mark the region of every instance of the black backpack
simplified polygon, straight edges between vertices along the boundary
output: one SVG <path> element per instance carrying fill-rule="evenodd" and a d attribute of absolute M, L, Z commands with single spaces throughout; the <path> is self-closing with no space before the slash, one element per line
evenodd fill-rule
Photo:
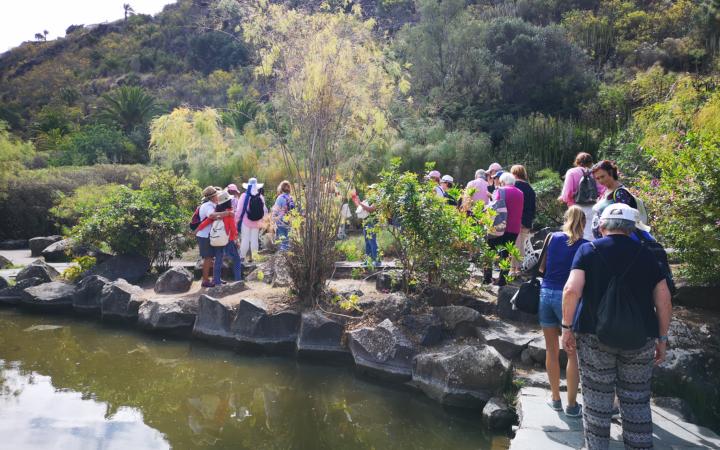
<path fill-rule="evenodd" d="M 578 185 L 577 191 L 575 192 L 574 199 L 575 203 L 579 205 L 590 205 L 595 203 L 598 197 L 597 185 L 590 170 L 585 170 L 584 168 L 582 177 Z"/>
<path fill-rule="evenodd" d="M 610 347 L 626 350 L 635 350 L 643 347 L 646 343 L 648 338 L 640 305 L 625 278 L 627 274 L 634 264 L 643 247 L 640 248 L 623 273 L 619 276 L 615 274 L 612 267 L 592 242 L 590 244 L 601 259 L 609 272 L 613 273 L 606 290 L 599 303 L 597 313 L 596 334 L 600 342 Z"/>
<path fill-rule="evenodd" d="M 259 193 L 256 195 L 250 195 L 250 197 L 247 209 L 247 216 L 249 220 L 253 221 L 257 221 L 263 218 L 264 214 L 264 206 L 263 201 Z"/>
<path fill-rule="evenodd" d="M 643 247 L 647 249 L 654 255 L 662 274 L 666 281 L 671 294 L 674 296 L 677 291 L 670 266 L 668 260 L 666 251 L 662 245 L 656 241 L 647 239 L 646 236 L 641 233 L 636 231 L 636 235 L 640 241 Z"/>

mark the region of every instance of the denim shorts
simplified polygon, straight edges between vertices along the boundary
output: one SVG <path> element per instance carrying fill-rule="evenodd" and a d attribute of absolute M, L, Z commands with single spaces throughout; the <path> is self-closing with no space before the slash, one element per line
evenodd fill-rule
<path fill-rule="evenodd" d="M 544 288 L 542 288 L 540 292 L 540 298 L 538 316 L 541 327 L 547 328 L 560 327 L 562 319 L 562 290 L 555 290 Z"/>

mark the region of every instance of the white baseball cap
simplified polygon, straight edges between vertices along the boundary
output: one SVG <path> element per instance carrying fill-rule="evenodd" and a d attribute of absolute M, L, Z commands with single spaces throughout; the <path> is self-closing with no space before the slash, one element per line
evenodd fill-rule
<path fill-rule="evenodd" d="M 643 231 L 648 231 L 651 229 L 639 220 L 639 211 L 631 206 L 621 203 L 615 203 L 607 206 L 603 211 L 601 215 L 601 220 L 606 219 L 620 219 L 633 222 L 637 228 Z"/>
<path fill-rule="evenodd" d="M 454 183 L 454 180 L 452 176 L 448 175 L 443 175 L 441 179 L 441 182 Z"/>

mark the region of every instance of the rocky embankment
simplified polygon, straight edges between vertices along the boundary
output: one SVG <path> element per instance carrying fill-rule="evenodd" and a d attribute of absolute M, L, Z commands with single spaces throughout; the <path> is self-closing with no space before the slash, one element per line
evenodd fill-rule
<path fill-rule="evenodd" d="M 263 264 L 249 277 L 253 290 L 241 282 L 189 293 L 194 275 L 187 270 L 175 268 L 160 276 L 152 293 L 128 282 L 125 276 L 137 281 L 137 274 L 144 266 L 142 261 L 125 261 L 113 256 L 74 285 L 60 280 L 56 271 L 42 261 L 37 261 L 19 272 L 15 285 L 0 289 L 0 305 L 18 306 L 33 311 L 90 315 L 105 321 L 121 322 L 147 330 L 190 337 L 241 351 L 259 352 L 352 363 L 361 374 L 417 389 L 444 406 L 483 410 L 484 422 L 493 429 L 509 430 L 516 421 L 514 409 L 503 400 L 516 384 L 544 386 L 546 378 L 540 373 L 545 359 L 545 345 L 534 316 L 528 316 L 512 310 L 509 302 L 516 288 L 509 286 L 481 297 L 460 296 L 436 291 L 408 296 L 399 292 L 382 294 L 377 291 L 373 299 L 363 300 L 362 290 L 338 295 L 358 295 L 361 312 L 352 317 L 318 309 L 303 310 L 293 303 L 273 301 L 258 295 L 258 290 L 287 285 L 287 274 L 275 257 Z M 686 398 L 696 408 L 700 398 L 705 402 L 699 413 L 707 421 L 717 416 L 718 387 L 713 374 L 719 373 L 717 325 L 696 326 L 685 314 L 673 321 L 668 362 L 656 370 L 655 383 L 660 393 Z"/>

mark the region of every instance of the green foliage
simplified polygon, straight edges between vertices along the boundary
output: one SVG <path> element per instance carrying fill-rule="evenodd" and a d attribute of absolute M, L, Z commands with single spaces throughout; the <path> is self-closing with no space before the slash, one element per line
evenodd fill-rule
<path fill-rule="evenodd" d="M 563 182 L 558 172 L 552 169 L 543 169 L 536 173 L 535 178 L 532 184 L 536 194 L 536 217 L 534 223 L 535 227 L 541 229 L 547 227 L 551 227 L 555 228 L 561 226 L 563 222 L 564 206 L 558 199 L 562 190 Z"/>
<path fill-rule="evenodd" d="M 240 39 L 219 31 L 211 31 L 192 37 L 190 41 L 190 51 L 188 55 L 189 64 L 196 69 L 208 74 L 217 69 L 228 70 L 235 66 L 246 64 L 248 59 L 248 53 Z"/>
<path fill-rule="evenodd" d="M 446 129 L 445 124 L 441 121 L 430 119 L 426 120 L 408 120 L 401 122 L 400 134 L 391 149 L 391 154 L 402 159 L 402 169 L 417 172 L 424 170 L 426 164 L 432 161 L 446 174 L 451 174 L 457 181 L 474 179 L 475 170 L 481 167 L 487 167 L 494 159 L 492 148 L 492 144 L 488 135 L 483 133 L 477 133 L 461 130 L 451 131 Z"/>
<path fill-rule="evenodd" d="M 139 155 L 135 146 L 119 129 L 102 124 L 84 126 L 78 131 L 70 134 L 61 140 L 50 161 L 52 165 L 91 165 L 101 163 L 129 164 L 143 162 L 143 157 Z"/>
<path fill-rule="evenodd" d="M 95 266 L 96 262 L 96 258 L 89 256 L 82 256 L 78 258 L 74 258 L 73 261 L 76 265 L 73 265 L 64 270 L 61 276 L 66 280 L 73 282 L 77 281 L 83 274 Z"/>
<path fill-rule="evenodd" d="M 103 96 L 104 103 L 102 104 L 100 113 L 101 117 L 116 125 L 122 129 L 125 133 L 129 133 L 136 129 L 141 129 L 146 128 L 148 124 L 157 111 L 157 105 L 154 97 L 146 92 L 141 88 L 136 86 L 122 86 L 116 90 Z"/>
<path fill-rule="evenodd" d="M 70 196 L 60 192 L 54 206 L 48 211 L 55 220 L 63 234 L 68 234 L 71 228 L 75 226 L 79 222 L 80 218 L 91 214 L 97 207 L 100 202 L 116 194 L 122 185 L 112 183 L 103 185 L 90 184 L 77 187 Z"/>
<path fill-rule="evenodd" d="M 501 149 L 502 159 L 508 162 L 521 161 L 531 171 L 546 167 L 561 171 L 570 166 L 576 154 L 582 151 L 595 153 L 599 143 L 597 132 L 569 119 L 558 119 L 537 114 L 518 119 L 514 126 L 509 132 L 502 144 Z"/>
<path fill-rule="evenodd" d="M 679 80 L 670 98 L 640 110 L 636 116 L 637 124 L 642 133 L 641 147 L 647 152 L 661 177 L 644 182 L 645 198 L 652 216 L 651 223 L 669 246 L 677 249 L 681 260 L 686 264 L 686 273 L 693 281 L 720 283 L 720 195 L 720 93 L 714 80 L 697 80 L 686 76 Z"/>
<path fill-rule="evenodd" d="M 189 242 L 183 234 L 187 228 L 187 224 L 200 197 L 200 189 L 195 183 L 166 171 L 159 170 L 154 172 L 142 182 L 139 190 L 132 190 L 126 187 L 122 187 L 112 195 L 102 200 L 94 211 L 82 217 L 79 224 L 72 231 L 73 236 L 80 242 L 97 245 L 107 244 L 115 253 L 144 255 L 161 270 L 167 268 L 171 258 L 181 256 L 182 252 L 188 248 Z"/>
<path fill-rule="evenodd" d="M 342 309 L 346 311 L 351 311 L 362 312 L 362 309 L 358 305 L 360 298 L 357 294 L 353 294 L 347 297 L 339 295 L 335 295 L 332 299 L 332 303 L 338 305 Z"/>
<path fill-rule="evenodd" d="M 402 286 L 407 292 L 415 282 L 454 289 L 462 289 L 470 275 L 469 266 L 471 259 L 481 259 L 485 261 L 498 262 L 509 267 L 510 259 L 499 261 L 498 255 L 487 246 L 486 237 L 493 223 L 493 214 L 482 210 L 482 205 L 478 205 L 470 216 L 449 205 L 435 194 L 430 183 L 420 183 L 414 173 L 400 172 L 400 160 L 394 159 L 389 170 L 382 172 L 377 189 L 377 210 L 374 214 L 381 223 L 388 224 L 392 222 L 400 225 L 388 227 L 396 242 L 399 262 L 403 273 Z M 512 243 L 508 248 L 516 255 Z"/>
<path fill-rule="evenodd" d="M 0 200 L 3 198 L 7 188 L 8 178 L 23 168 L 23 162 L 27 162 L 34 156 L 35 150 L 32 142 L 23 142 L 17 139 L 9 133 L 6 122 L 0 121 Z"/>

